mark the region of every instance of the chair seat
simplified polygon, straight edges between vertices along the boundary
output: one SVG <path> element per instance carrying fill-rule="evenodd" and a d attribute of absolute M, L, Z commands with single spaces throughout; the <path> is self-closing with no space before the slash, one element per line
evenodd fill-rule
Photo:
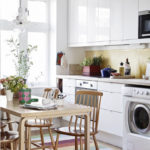
<path fill-rule="evenodd" d="M 80 129 L 78 126 L 76 129 L 76 131 L 74 127 L 69 127 L 71 128 L 67 127 L 60 127 L 62 128 L 58 128 L 54 129 L 54 131 L 60 134 L 63 134 L 73 136 L 84 136 L 85 135 L 84 128 L 84 127 Z M 91 130 L 93 129 L 90 129 L 90 130 L 90 135 L 96 134 Z"/>
<path fill-rule="evenodd" d="M 34 120 L 36 119 L 33 119 L 26 121 L 25 126 L 28 127 L 48 127 L 52 126 L 52 124 L 50 120 L 46 119 L 43 119 L 39 120 L 41 119 Z"/>
<path fill-rule="evenodd" d="M 5 132 L 0 132 L 0 136 L 1 140 L 0 138 L 0 143 L 5 143 L 16 140 L 19 138 L 18 132 L 16 131 L 3 131 Z"/>

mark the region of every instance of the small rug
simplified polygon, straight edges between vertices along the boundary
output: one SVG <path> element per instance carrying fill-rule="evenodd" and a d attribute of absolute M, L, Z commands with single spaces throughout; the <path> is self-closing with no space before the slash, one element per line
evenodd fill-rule
<path fill-rule="evenodd" d="M 61 150 L 74 150 L 75 148 L 75 142 L 74 137 L 65 135 L 60 135 L 59 140 L 58 149 Z M 113 148 L 109 148 L 106 144 L 99 142 L 98 141 L 99 147 L 99 149 L 102 150 L 114 150 Z M 51 145 L 50 138 L 49 139 L 49 134 L 44 134 L 44 139 L 45 145 Z M 95 150 L 95 146 L 93 140 L 90 140 L 90 150 Z M 32 136 L 32 140 L 39 140 L 40 138 L 40 136 L 38 135 L 34 136 Z M 54 140 L 56 139 L 56 134 L 53 134 Z M 78 145 L 80 142 L 80 138 L 78 141 Z M 80 150 L 80 148 L 78 149 Z"/>

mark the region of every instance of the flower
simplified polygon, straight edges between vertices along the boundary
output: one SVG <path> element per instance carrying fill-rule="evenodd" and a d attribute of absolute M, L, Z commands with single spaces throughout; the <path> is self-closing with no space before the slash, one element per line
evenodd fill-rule
<path fill-rule="evenodd" d="M 9 77 L 1 79 L 0 78 L 0 82 L 6 90 L 11 90 L 11 91 L 16 93 L 17 92 L 21 89 L 23 88 L 27 88 L 26 84 L 24 83 L 24 79 L 22 77 L 16 76 L 9 76 Z"/>

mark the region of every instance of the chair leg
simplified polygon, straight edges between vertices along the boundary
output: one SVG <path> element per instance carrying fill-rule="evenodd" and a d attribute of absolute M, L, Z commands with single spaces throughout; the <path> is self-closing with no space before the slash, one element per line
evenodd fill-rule
<path fill-rule="evenodd" d="M 7 150 L 5 142 L 3 145 L 4 149 L 5 150 Z"/>
<path fill-rule="evenodd" d="M 78 139 L 76 135 L 75 138 L 75 150 L 78 150 Z"/>
<path fill-rule="evenodd" d="M 58 148 L 59 135 L 59 133 L 57 133 L 57 135 L 55 145 L 55 150 L 59 149 Z"/>
<path fill-rule="evenodd" d="M 27 146 L 27 150 L 31 150 L 31 131 L 30 127 L 28 127 L 26 128 L 27 132 L 26 130 L 27 134 L 27 144 L 26 142 Z"/>
<path fill-rule="evenodd" d="M 42 127 L 40 127 L 40 134 L 42 145 L 42 148 L 44 146 L 44 138 L 43 134 Z M 45 150 L 45 148 L 44 148 L 41 149 Z"/>
<path fill-rule="evenodd" d="M 93 137 L 93 138 L 96 150 L 99 150 L 98 144 L 96 138 L 94 134 Z"/>
<path fill-rule="evenodd" d="M 82 135 L 80 138 L 80 150 L 83 150 L 83 146 Z"/>
<path fill-rule="evenodd" d="M 10 146 L 11 150 L 14 150 L 14 145 L 12 141 L 10 144 Z"/>
<path fill-rule="evenodd" d="M 50 137 L 53 149 L 55 149 L 55 143 L 53 137 L 52 132 L 49 126 L 48 128 Z"/>

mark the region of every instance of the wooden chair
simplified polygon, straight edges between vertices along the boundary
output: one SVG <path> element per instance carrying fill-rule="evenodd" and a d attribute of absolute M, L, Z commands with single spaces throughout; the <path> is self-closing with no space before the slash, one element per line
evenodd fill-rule
<path fill-rule="evenodd" d="M 75 104 L 87 105 L 88 106 L 92 107 L 92 113 L 90 113 L 90 121 L 91 125 L 90 132 L 90 136 L 93 136 L 93 139 L 95 144 L 96 150 L 100 149 L 98 147 L 98 146 L 95 135 L 98 131 L 99 112 L 100 110 L 101 98 L 103 95 L 103 93 L 95 91 L 77 91 L 76 93 Z M 61 127 L 53 130 L 57 133 L 57 134 L 55 150 L 57 150 L 59 138 L 59 134 L 69 135 L 70 136 L 74 136 L 75 138 L 75 150 L 79 149 L 78 148 L 78 137 L 80 137 L 80 150 L 84 149 L 83 148 L 83 142 L 82 137 L 86 136 L 85 135 L 84 128 L 84 116 L 71 116 L 70 121 L 68 127 Z"/>
<path fill-rule="evenodd" d="M 0 121 L 0 130 L 1 128 L 0 135 L 0 148 L 5 150 L 9 148 L 11 150 L 17 150 L 18 140 L 19 140 L 19 136 L 17 131 L 9 131 L 11 130 L 5 131 L 6 126 L 11 124 L 13 123 L 17 123 L 18 125 L 18 122 L 14 122 L 12 121 L 5 123 L 7 122 L 4 122 Z"/>
<path fill-rule="evenodd" d="M 53 137 L 52 132 L 50 127 L 52 126 L 52 119 L 33 119 L 35 120 L 31 120 L 27 121 L 25 125 L 26 129 L 26 135 L 27 141 L 26 139 L 27 145 L 27 150 L 31 150 L 40 149 L 40 148 L 44 150 L 46 149 L 44 148 L 49 148 L 52 146 L 48 146 L 44 145 L 44 139 L 43 128 L 48 128 L 49 133 L 53 149 L 55 148 L 55 143 Z M 46 98 L 57 98 L 59 91 L 59 89 L 55 88 L 45 88 L 44 91 L 43 97 Z M 32 140 L 31 142 L 31 128 L 39 128 L 40 130 L 41 145 L 39 144 L 36 143 L 40 141 L 38 140 L 34 140 L 34 141 Z M 31 148 L 31 144 L 32 144 L 38 148 Z"/>

